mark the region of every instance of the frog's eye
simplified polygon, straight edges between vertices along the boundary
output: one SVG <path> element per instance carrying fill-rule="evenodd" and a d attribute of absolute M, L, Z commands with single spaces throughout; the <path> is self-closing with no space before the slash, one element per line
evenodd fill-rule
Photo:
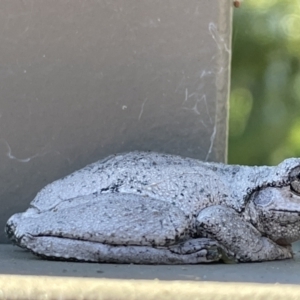
<path fill-rule="evenodd" d="M 291 182 L 291 189 L 296 193 L 300 195 L 300 175 L 299 173 L 298 178 L 296 178 L 292 181 Z"/>
<path fill-rule="evenodd" d="M 297 167 L 291 171 L 290 176 L 290 182 L 291 190 L 297 194 L 300 195 L 300 167 Z"/>

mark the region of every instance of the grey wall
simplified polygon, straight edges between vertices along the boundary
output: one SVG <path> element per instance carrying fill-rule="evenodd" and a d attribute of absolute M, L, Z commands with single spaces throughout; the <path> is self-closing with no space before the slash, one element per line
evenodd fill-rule
<path fill-rule="evenodd" d="M 227 144 L 227 105 L 229 78 L 231 25 L 231 2 L 222 0 L 140 0 L 58 1 L 35 0 L 0 0 L 0 197 L 1 201 L 0 228 L 4 227 L 7 218 L 13 213 L 24 210 L 40 188 L 52 181 L 111 153 L 133 150 L 152 150 L 199 158 L 205 160 L 225 161 Z M 4 234 L 0 235 L 0 242 L 6 242 Z"/>

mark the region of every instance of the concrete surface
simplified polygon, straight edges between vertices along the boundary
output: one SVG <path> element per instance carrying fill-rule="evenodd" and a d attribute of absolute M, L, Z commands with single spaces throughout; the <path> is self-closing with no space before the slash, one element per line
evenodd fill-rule
<path fill-rule="evenodd" d="M 0 0 L 0 99 L 1 103 L 0 116 L 0 196 L 1 202 L 0 229 L 14 212 L 24 211 L 37 192 L 46 184 L 108 155 L 133 150 L 149 150 L 183 155 L 213 161 L 222 161 L 226 160 L 228 99 L 231 51 L 231 29 L 232 3 L 222 0 L 171 0 L 82 1 L 12 0 L 8 1 Z M 0 243 L 8 242 L 0 231 Z"/>
<path fill-rule="evenodd" d="M 300 284 L 300 244 L 293 248 L 296 254 L 294 259 L 288 260 L 258 263 L 230 264 L 213 264 L 191 265 L 164 266 L 140 265 L 126 265 L 104 264 L 51 261 L 41 260 L 30 253 L 15 246 L 9 245 L 0 245 L 0 274 L 52 276 L 85 277 L 122 279 L 152 279 L 167 280 L 200 281 L 239 282 L 267 283 Z"/>

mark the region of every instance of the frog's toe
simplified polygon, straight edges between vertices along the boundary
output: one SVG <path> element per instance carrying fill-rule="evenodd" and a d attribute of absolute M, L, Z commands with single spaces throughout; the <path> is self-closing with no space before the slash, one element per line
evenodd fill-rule
<path fill-rule="evenodd" d="M 5 233 L 6 233 L 8 238 L 12 241 L 16 240 L 15 239 L 15 228 L 14 224 L 10 222 L 11 223 L 6 223 L 5 229 Z"/>
<path fill-rule="evenodd" d="M 222 259 L 223 253 L 223 251 L 219 244 L 214 240 L 209 238 L 197 238 L 195 239 L 191 239 L 187 241 L 168 247 L 169 250 L 173 253 L 184 255 L 186 255 L 196 253 L 201 253 L 201 254 L 206 262 L 216 262 Z"/>
<path fill-rule="evenodd" d="M 207 249 L 207 252 L 206 257 L 208 261 L 216 262 L 222 260 L 223 256 L 222 255 L 222 249 L 220 247 L 216 246 L 212 246 L 211 248 Z"/>
<path fill-rule="evenodd" d="M 226 264 L 234 264 L 238 262 L 236 258 L 232 255 L 231 255 L 226 251 L 224 249 L 220 248 L 221 253 L 221 257 L 220 260 Z"/>

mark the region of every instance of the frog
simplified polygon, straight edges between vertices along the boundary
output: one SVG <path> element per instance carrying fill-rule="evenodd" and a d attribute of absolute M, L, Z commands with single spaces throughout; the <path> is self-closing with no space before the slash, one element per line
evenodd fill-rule
<path fill-rule="evenodd" d="M 213 162 L 204 162 L 197 159 L 162 153 L 133 151 L 110 156 L 87 166 L 47 185 L 36 195 L 25 212 L 17 213 L 10 217 L 5 226 L 6 234 L 13 243 L 43 258 L 53 260 L 80 261 L 103 263 L 154 264 L 183 264 L 256 262 L 289 259 L 293 257 L 291 244 L 300 239 L 300 158 L 288 158 L 276 166 L 251 166 L 235 165 Z"/>

